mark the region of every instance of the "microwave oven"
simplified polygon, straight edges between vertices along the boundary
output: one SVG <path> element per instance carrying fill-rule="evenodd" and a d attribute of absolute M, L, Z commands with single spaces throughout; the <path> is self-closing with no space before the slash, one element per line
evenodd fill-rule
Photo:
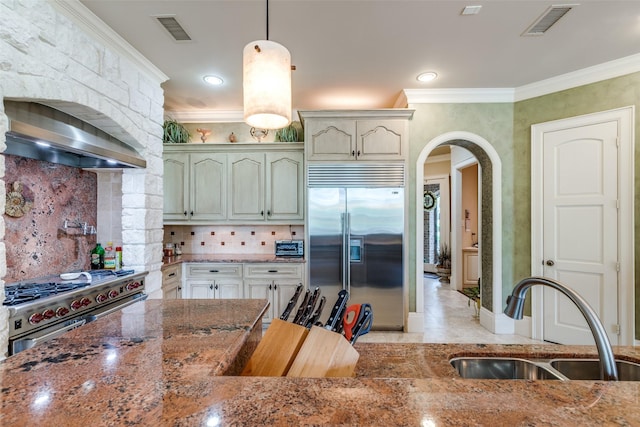
<path fill-rule="evenodd" d="M 304 245 L 303 240 L 275 240 L 275 256 L 285 256 L 300 257 L 304 256 Z"/>

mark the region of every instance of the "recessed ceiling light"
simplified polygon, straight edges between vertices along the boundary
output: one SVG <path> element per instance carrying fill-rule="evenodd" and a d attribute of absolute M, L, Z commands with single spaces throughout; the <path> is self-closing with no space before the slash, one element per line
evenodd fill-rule
<path fill-rule="evenodd" d="M 417 76 L 417 80 L 424 83 L 425 82 L 429 82 L 436 79 L 437 77 L 437 73 L 430 71 L 431 72 L 426 72 L 422 73 Z"/>
<path fill-rule="evenodd" d="M 217 86 L 218 85 L 222 85 L 223 81 L 223 79 L 217 76 L 209 75 L 205 76 L 203 78 L 204 81 L 211 85 Z"/>

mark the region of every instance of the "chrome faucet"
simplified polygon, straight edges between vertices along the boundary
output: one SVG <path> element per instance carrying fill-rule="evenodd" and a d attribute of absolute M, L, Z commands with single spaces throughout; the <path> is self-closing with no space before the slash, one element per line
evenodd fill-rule
<path fill-rule="evenodd" d="M 618 381 L 618 373 L 611 345 L 603 325 L 595 312 L 583 297 L 570 288 L 554 280 L 543 277 L 530 277 L 524 279 L 517 283 L 513 290 L 511 295 L 506 298 L 507 305 L 504 311 L 504 314 L 514 319 L 518 320 L 522 319 L 525 297 L 526 293 L 531 286 L 538 284 L 548 286 L 559 291 L 568 297 L 577 307 L 584 316 L 593 335 L 599 356 L 600 364 L 600 379 L 607 381 Z"/>

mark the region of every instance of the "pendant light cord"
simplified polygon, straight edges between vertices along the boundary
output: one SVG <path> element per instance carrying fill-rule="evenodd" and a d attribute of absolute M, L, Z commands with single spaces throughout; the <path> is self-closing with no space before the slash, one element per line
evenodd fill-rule
<path fill-rule="evenodd" d="M 266 0 L 266 40 L 269 40 L 269 0 Z"/>

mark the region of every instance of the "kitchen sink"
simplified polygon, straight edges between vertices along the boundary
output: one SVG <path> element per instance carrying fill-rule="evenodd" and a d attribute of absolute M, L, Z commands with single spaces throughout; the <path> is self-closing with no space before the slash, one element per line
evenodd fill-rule
<path fill-rule="evenodd" d="M 600 380 L 600 372 L 599 361 L 596 359 L 554 359 L 549 362 L 549 365 L 571 380 Z M 618 372 L 618 379 L 621 381 L 640 381 L 640 364 L 626 361 L 616 360 L 616 365 Z"/>
<path fill-rule="evenodd" d="M 451 364 L 463 378 L 478 379 L 514 379 L 537 380 L 558 380 L 562 378 L 550 370 L 534 362 L 528 360 L 517 358 L 499 357 L 458 357 L 450 360 Z"/>

